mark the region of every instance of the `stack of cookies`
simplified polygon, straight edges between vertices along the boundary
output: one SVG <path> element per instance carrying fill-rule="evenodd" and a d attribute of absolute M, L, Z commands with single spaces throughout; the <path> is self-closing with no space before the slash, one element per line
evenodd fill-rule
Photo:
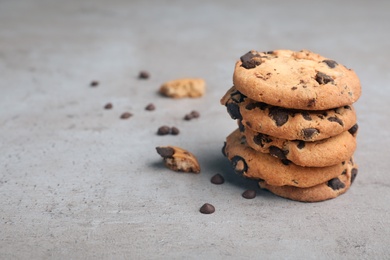
<path fill-rule="evenodd" d="M 356 114 L 352 105 L 361 95 L 360 82 L 355 72 L 336 62 L 306 50 L 297 52 L 286 50 L 277 50 L 268 52 L 251 51 L 241 57 L 235 67 L 233 79 L 234 86 L 221 98 L 221 104 L 225 105 L 230 116 L 238 122 L 238 128 L 227 137 L 223 150 L 224 155 L 228 158 L 236 172 L 244 177 L 257 179 L 261 188 L 266 189 L 279 196 L 298 201 L 313 202 L 334 198 L 347 191 L 357 175 L 357 167 L 352 157 L 356 147 L 356 136 L 358 128 Z"/>

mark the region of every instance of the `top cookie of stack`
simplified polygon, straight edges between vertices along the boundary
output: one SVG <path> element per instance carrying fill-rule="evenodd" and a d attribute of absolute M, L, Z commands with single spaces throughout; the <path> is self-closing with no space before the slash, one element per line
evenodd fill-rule
<path fill-rule="evenodd" d="M 236 63 L 233 79 L 234 86 L 242 93 L 251 99 L 272 105 L 287 108 L 310 110 L 325 110 L 352 104 L 357 101 L 361 94 L 360 81 L 355 72 L 336 62 L 314 53 L 306 50 L 296 52 L 288 50 L 274 50 L 276 51 L 264 52 L 251 51 L 241 57 L 240 61 Z"/>

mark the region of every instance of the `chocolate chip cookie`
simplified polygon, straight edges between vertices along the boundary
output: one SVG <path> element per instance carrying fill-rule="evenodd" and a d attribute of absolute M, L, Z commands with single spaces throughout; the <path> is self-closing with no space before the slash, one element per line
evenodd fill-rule
<path fill-rule="evenodd" d="M 310 110 L 325 110 L 350 105 L 359 99 L 361 92 L 361 88 L 360 81 L 356 74 L 353 70 L 349 69 L 335 61 L 306 50 L 296 52 L 289 50 L 277 50 L 266 52 L 251 51 L 242 56 L 236 63 L 233 78 L 233 82 L 237 89 L 244 94 L 255 101 L 262 102 L 275 106 L 287 108 Z"/>
<path fill-rule="evenodd" d="M 305 188 L 301 188 L 290 186 L 274 186 L 269 184 L 264 181 L 259 181 L 259 186 L 264 189 L 266 189 L 278 196 L 286 198 L 297 201 L 306 202 L 317 202 L 326 200 L 334 198 L 346 192 L 350 187 L 356 177 L 358 173 L 358 169 L 356 165 L 354 165 L 352 161 L 348 161 L 346 170 L 342 172 L 342 174 L 323 183 L 312 187 Z"/>
<path fill-rule="evenodd" d="M 227 107 L 228 112 L 232 118 L 241 120 L 242 124 L 256 132 L 260 132 L 269 135 L 284 139 L 291 140 L 316 141 L 334 136 L 348 130 L 355 125 L 357 120 L 355 111 L 352 105 L 345 105 L 341 107 L 325 110 L 316 111 L 306 110 L 288 109 L 259 102 L 249 98 L 234 87 L 231 87 L 222 98 L 220 102 Z"/>
<path fill-rule="evenodd" d="M 336 136 L 313 142 L 307 142 L 299 140 L 290 140 L 282 139 L 254 131 L 247 127 L 240 127 L 240 130 L 245 137 L 248 146 L 258 151 L 265 153 L 269 153 L 283 161 L 288 160 L 300 166 L 315 167 L 323 167 L 338 164 L 351 158 L 356 148 L 356 137 L 358 125 L 356 125 L 348 131 L 343 132 Z"/>
<path fill-rule="evenodd" d="M 227 137 L 223 150 L 224 155 L 229 159 L 236 173 L 244 177 L 263 180 L 268 184 L 274 186 L 282 186 L 287 185 L 304 188 L 307 187 L 311 187 L 325 182 L 337 177 L 346 170 L 346 163 L 344 162 L 335 165 L 324 167 L 304 167 L 296 165 L 287 160 L 288 161 L 282 161 L 268 154 L 256 151 L 248 146 L 245 139 L 241 134 L 238 128 Z"/>

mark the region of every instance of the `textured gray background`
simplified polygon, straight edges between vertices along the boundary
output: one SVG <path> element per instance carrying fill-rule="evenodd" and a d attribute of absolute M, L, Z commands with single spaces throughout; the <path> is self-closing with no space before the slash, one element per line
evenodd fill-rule
<path fill-rule="evenodd" d="M 0 259 L 94 259 L 99 258 L 126 259 L 299 259 L 388 259 L 390 255 L 390 189 L 389 160 L 390 72 L 389 1 L 132 1 L 118 0 L 108 1 L 0 0 Z M 354 69 L 361 79 L 364 94 L 356 104 L 360 127 L 355 159 L 359 166 L 359 174 L 352 188 L 339 198 L 325 202 L 309 204 L 290 201 L 259 190 L 255 182 L 238 179 L 220 152 L 224 139 L 236 126 L 218 100 L 231 85 L 234 62 L 251 48 L 263 51 L 282 48 L 297 50 L 310 49 Z M 166 169 L 155 151 L 156 146 L 169 144 L 184 147 L 198 156 L 203 171 L 200 175 L 174 173 Z M 203 77 L 208 85 L 207 94 L 200 99 L 169 100 L 155 93 L 162 82 L 179 77 Z M 155 131 L 163 124 L 178 126 L 181 131 L 179 136 L 156 136 Z M 211 215 L 199 214 L 199 207 L 206 202 L 214 204 L 217 211 Z M 222 173 L 228 181 L 219 187 L 210 183 L 209 178 L 216 173 Z M 257 188 L 258 196 L 252 200 L 244 200 L 240 194 L 247 188 Z M 184 121 L 182 116 L 194 109 L 202 114 L 198 120 Z M 137 80 L 139 70 L 149 70 L 151 78 L 145 81 Z M 126 110 L 135 115 L 128 120 L 120 120 L 119 116 Z M 158 107 L 153 113 L 143 109 L 151 101 Z M 96 88 L 88 87 L 94 78 L 102 83 Z M 107 102 L 113 102 L 113 110 L 102 109 Z"/>

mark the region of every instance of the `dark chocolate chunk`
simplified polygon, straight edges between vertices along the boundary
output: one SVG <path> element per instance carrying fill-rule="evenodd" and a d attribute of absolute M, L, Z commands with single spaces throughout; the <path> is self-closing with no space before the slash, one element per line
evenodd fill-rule
<path fill-rule="evenodd" d="M 127 119 L 131 117 L 132 115 L 133 117 L 133 114 L 128 112 L 124 112 L 120 117 L 122 119 Z"/>
<path fill-rule="evenodd" d="M 297 148 L 299 149 L 303 149 L 305 146 L 305 142 L 300 140 L 298 143 Z"/>
<path fill-rule="evenodd" d="M 238 124 L 239 130 L 240 132 L 244 132 L 245 131 L 245 127 L 241 120 L 238 120 Z"/>
<path fill-rule="evenodd" d="M 327 75 L 326 74 L 321 72 L 317 72 L 315 79 L 320 85 L 326 84 L 330 82 L 333 83 L 333 81 L 334 81 L 332 77 Z"/>
<path fill-rule="evenodd" d="M 211 181 L 210 179 L 211 183 L 218 185 L 223 184 L 225 180 L 223 176 L 220 174 L 214 174 L 216 175 L 212 176 Z"/>
<path fill-rule="evenodd" d="M 174 154 L 174 149 L 170 147 L 156 147 L 157 153 L 164 158 L 169 158 L 173 156 Z"/>
<path fill-rule="evenodd" d="M 323 60 L 322 62 L 326 63 L 327 64 L 329 68 L 334 68 L 339 64 L 335 61 L 333 60 Z"/>
<path fill-rule="evenodd" d="M 334 178 L 328 181 L 327 185 L 334 190 L 338 190 L 344 188 L 345 186 L 346 185 L 342 182 L 336 177 L 337 178 Z"/>
<path fill-rule="evenodd" d="M 358 128 L 358 124 L 356 124 L 353 126 L 348 130 L 351 135 L 355 136 L 356 132 L 357 134 Z"/>
<path fill-rule="evenodd" d="M 234 102 L 239 103 L 243 102 L 245 100 L 246 96 L 237 90 L 235 92 L 231 93 L 231 98 Z"/>
<path fill-rule="evenodd" d="M 168 126 L 163 126 L 159 127 L 157 131 L 157 135 L 167 135 L 171 133 L 171 128 Z"/>
<path fill-rule="evenodd" d="M 290 89 L 292 90 L 296 90 L 298 88 L 295 86 Z"/>
<path fill-rule="evenodd" d="M 272 139 L 267 135 L 260 133 L 259 133 L 253 137 L 254 144 L 255 142 L 256 144 L 262 146 L 260 147 L 264 147 L 265 143 L 269 143 L 272 142 Z"/>
<path fill-rule="evenodd" d="M 90 85 L 91 87 L 95 87 L 99 85 L 99 81 L 95 80 L 91 81 Z"/>
<path fill-rule="evenodd" d="M 215 207 L 212 205 L 208 203 L 206 203 L 200 208 L 200 212 L 203 214 L 211 214 L 215 212 Z"/>
<path fill-rule="evenodd" d="M 227 155 L 225 150 L 226 148 L 227 143 L 225 141 L 224 144 L 221 151 L 222 151 L 222 153 L 226 158 Z"/>
<path fill-rule="evenodd" d="M 247 69 L 251 69 L 256 67 L 257 66 L 261 64 L 260 55 L 257 53 L 251 51 L 240 57 L 242 64 L 241 66 Z"/>
<path fill-rule="evenodd" d="M 112 109 L 113 106 L 112 103 L 107 103 L 104 107 L 104 109 Z"/>
<path fill-rule="evenodd" d="M 301 113 L 303 118 L 308 121 L 311 121 L 312 119 L 309 113 L 307 112 L 303 112 Z"/>
<path fill-rule="evenodd" d="M 311 107 L 315 106 L 316 102 L 316 100 L 317 99 L 313 98 L 309 100 L 307 106 L 307 107 Z"/>
<path fill-rule="evenodd" d="M 261 110 L 263 110 L 267 108 L 269 106 L 265 103 L 261 102 L 252 102 L 254 103 L 250 103 L 244 107 L 248 110 L 254 110 L 252 109 L 259 108 Z"/>
<path fill-rule="evenodd" d="M 269 110 L 269 115 L 275 122 L 278 127 L 279 127 L 283 125 L 287 122 L 289 117 L 289 113 L 286 110 L 279 107 L 271 107 Z"/>
<path fill-rule="evenodd" d="M 282 159 L 281 161 L 284 165 L 288 165 L 292 162 L 290 160 L 286 159 Z"/>
<path fill-rule="evenodd" d="M 234 119 L 242 119 L 241 112 L 240 114 L 240 109 L 238 105 L 234 103 L 230 103 L 226 105 L 227 109 L 227 111 L 233 120 Z"/>
<path fill-rule="evenodd" d="M 173 126 L 172 128 L 171 126 L 170 133 L 173 135 L 178 135 L 180 132 L 178 128 Z"/>
<path fill-rule="evenodd" d="M 282 160 L 287 159 L 286 156 L 286 155 L 288 152 L 289 151 L 284 151 L 281 149 L 275 146 L 270 146 L 269 149 L 269 151 L 271 155 L 276 157 Z"/>
<path fill-rule="evenodd" d="M 252 199 L 256 197 L 256 191 L 254 190 L 246 190 L 242 193 L 242 197 L 246 199 Z"/>
<path fill-rule="evenodd" d="M 343 107 L 345 108 L 343 109 L 347 109 L 351 110 L 351 106 L 347 105 Z"/>
<path fill-rule="evenodd" d="M 336 122 L 342 126 L 344 126 L 343 121 L 340 119 L 336 117 L 330 117 L 329 116 L 328 121 L 332 122 Z"/>
<path fill-rule="evenodd" d="M 139 75 L 139 79 L 148 79 L 150 76 L 149 72 L 145 71 L 140 71 Z"/>
<path fill-rule="evenodd" d="M 155 109 L 155 105 L 151 103 L 149 104 L 145 107 L 145 110 L 150 111 L 156 110 Z"/>
<path fill-rule="evenodd" d="M 248 167 L 244 159 L 240 156 L 236 155 L 231 159 L 231 163 L 234 169 L 237 174 L 242 175 L 246 172 L 247 172 L 248 168 Z"/>
<path fill-rule="evenodd" d="M 351 185 L 353 183 L 358 173 L 358 169 L 357 168 L 353 168 L 351 171 Z"/>
<path fill-rule="evenodd" d="M 305 140 L 310 139 L 315 135 L 319 133 L 319 130 L 315 128 L 307 128 L 302 130 L 303 132 L 303 136 Z"/>

